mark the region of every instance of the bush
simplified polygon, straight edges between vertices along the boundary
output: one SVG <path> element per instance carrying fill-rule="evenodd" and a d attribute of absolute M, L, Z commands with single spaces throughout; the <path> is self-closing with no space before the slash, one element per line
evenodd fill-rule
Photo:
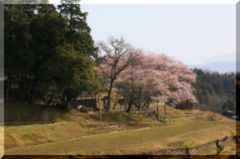
<path fill-rule="evenodd" d="M 191 101 L 187 100 L 185 101 L 183 101 L 179 103 L 176 105 L 176 109 L 180 109 L 183 110 L 188 109 L 192 109 L 193 105 L 193 103 Z"/>

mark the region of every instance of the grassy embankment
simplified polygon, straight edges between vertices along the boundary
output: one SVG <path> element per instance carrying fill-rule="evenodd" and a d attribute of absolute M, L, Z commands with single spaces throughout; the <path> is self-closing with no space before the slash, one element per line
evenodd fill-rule
<path fill-rule="evenodd" d="M 97 113 L 91 111 L 87 114 L 78 112 L 73 110 L 65 114 L 62 112 L 49 110 L 46 114 L 46 109 L 38 108 L 31 109 L 31 106 L 22 105 L 18 105 L 18 111 L 16 111 L 16 104 L 12 105 L 7 105 L 10 109 L 5 109 L 8 120 L 8 126 L 5 126 L 5 144 L 6 152 L 10 154 L 97 154 L 138 154 L 146 152 L 155 152 L 161 149 L 188 147 L 193 147 L 199 145 L 228 136 L 235 135 L 235 123 L 231 120 L 225 118 L 219 115 L 214 115 L 208 112 L 192 111 L 185 112 L 169 107 L 167 109 L 167 123 L 160 123 L 135 113 L 130 114 L 113 112 L 102 114 L 103 120 L 99 121 L 99 117 Z M 16 116 L 18 120 L 20 119 L 26 123 L 23 125 L 15 125 L 20 122 L 14 122 L 14 118 L 15 112 L 21 115 Z M 225 149 L 225 153 L 234 152 L 234 147 L 229 147 L 230 150 Z M 31 123 L 26 121 L 32 118 L 35 115 L 35 121 Z M 162 106 L 159 113 L 162 114 Z"/>

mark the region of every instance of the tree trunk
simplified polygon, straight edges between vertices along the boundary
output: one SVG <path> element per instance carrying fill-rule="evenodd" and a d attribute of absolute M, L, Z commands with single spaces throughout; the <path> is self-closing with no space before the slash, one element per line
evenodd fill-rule
<path fill-rule="evenodd" d="M 117 98 L 116 96 L 114 103 L 113 108 L 114 110 L 118 102 L 118 98 L 119 94 L 117 92 Z"/>
<path fill-rule="evenodd" d="M 97 101 L 98 105 L 97 103 L 99 110 L 99 118 L 101 122 L 102 120 L 102 114 L 101 110 L 102 112 L 101 107 L 102 109 L 101 102 L 101 97 L 100 93 L 96 96 L 98 96 Z"/>
<path fill-rule="evenodd" d="M 35 90 L 38 80 L 36 77 L 33 79 L 28 91 L 28 102 L 30 103 L 34 103 L 34 98 L 36 97 L 36 93 Z"/>
<path fill-rule="evenodd" d="M 33 84 L 34 84 L 32 79 L 30 79 L 27 77 L 25 77 L 24 82 L 23 88 L 20 89 L 24 89 L 24 102 L 26 102 L 32 104 L 33 102 L 32 96 L 30 95 L 32 95 L 31 92 Z"/>
<path fill-rule="evenodd" d="M 63 92 L 61 101 L 60 105 L 61 105 L 63 109 L 68 109 L 68 105 L 69 99 L 67 92 Z"/>
<path fill-rule="evenodd" d="M 108 89 L 107 103 L 105 110 L 108 111 L 110 110 L 111 102 L 111 97 L 113 82 L 113 80 L 111 80 L 109 90 Z"/>
<path fill-rule="evenodd" d="M 137 106 L 138 111 L 141 111 L 141 106 L 139 106 L 141 105 Z"/>
<path fill-rule="evenodd" d="M 128 107 L 126 111 L 128 114 L 131 110 L 132 106 L 132 100 L 130 100 L 128 104 Z"/>
<path fill-rule="evenodd" d="M 166 104 L 164 104 L 164 122 L 166 122 Z"/>

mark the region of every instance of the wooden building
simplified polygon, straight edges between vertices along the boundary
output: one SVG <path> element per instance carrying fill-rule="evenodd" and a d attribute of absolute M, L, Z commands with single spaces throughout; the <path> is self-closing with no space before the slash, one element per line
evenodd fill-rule
<path fill-rule="evenodd" d="M 84 94 L 80 94 L 82 95 L 79 95 L 76 99 L 72 100 L 69 102 L 69 106 L 72 108 L 76 108 L 81 105 L 81 106 L 94 109 L 94 110 L 98 109 L 97 106 L 97 95 Z"/>

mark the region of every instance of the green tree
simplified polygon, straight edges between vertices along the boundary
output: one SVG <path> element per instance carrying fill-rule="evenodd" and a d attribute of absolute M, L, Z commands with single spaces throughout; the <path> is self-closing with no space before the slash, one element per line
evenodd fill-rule
<path fill-rule="evenodd" d="M 197 80 L 195 86 L 195 92 L 194 92 L 200 104 L 199 103 L 199 108 L 211 111 L 218 112 L 218 113 L 222 112 L 223 106 L 226 107 L 226 104 L 235 105 L 236 105 L 236 75 L 233 73 L 220 74 L 216 72 L 207 72 L 202 70 L 196 69 L 194 71 L 197 75 Z"/>
<path fill-rule="evenodd" d="M 52 12 L 54 13 L 40 14 L 38 15 L 33 18 L 31 24 L 31 33 L 33 41 L 33 45 L 34 51 L 36 52 L 35 61 L 36 59 L 35 67 L 37 67 L 53 54 L 54 50 L 56 47 L 64 44 L 65 40 L 66 22 L 64 18 L 60 16 L 57 12 Z"/>
<path fill-rule="evenodd" d="M 34 51 L 35 56 L 34 57 L 34 65 L 32 70 L 34 77 L 32 81 L 31 80 L 31 85 L 30 92 L 28 96 L 31 98 L 35 96 L 36 92 L 35 88 L 37 83 L 39 82 L 40 78 L 41 75 L 39 74 L 40 70 L 40 66 L 45 63 L 47 59 L 54 55 L 56 52 L 56 47 L 57 47 L 64 44 L 65 40 L 66 22 L 64 18 L 60 16 L 58 12 L 54 11 L 50 12 L 47 8 L 45 13 L 41 13 L 36 15 L 32 18 L 30 26 L 31 30 L 32 42 L 32 47 Z M 49 8 L 51 6 L 43 5 L 40 7 L 44 8 L 45 6 Z"/>
<path fill-rule="evenodd" d="M 86 54 L 93 57 L 97 60 L 98 54 L 97 49 L 94 45 L 94 41 L 93 41 L 91 36 L 90 33 L 91 30 L 86 21 L 87 12 L 82 12 L 80 8 L 79 0 L 71 0 L 73 1 L 65 0 L 61 0 L 62 5 L 58 5 L 58 9 L 59 9 L 61 15 L 67 19 L 68 29 L 66 33 L 67 42 L 72 44 L 75 50 L 79 53 Z"/>
<path fill-rule="evenodd" d="M 91 58 L 87 57 L 88 56 L 76 53 L 72 46 L 68 44 L 63 45 L 65 46 L 61 46 L 56 49 L 57 53 L 53 56 L 47 59 L 45 63 L 41 65 L 39 75 L 40 73 L 40 79 L 38 85 L 38 90 L 41 94 L 43 99 L 49 103 L 60 104 L 66 106 L 66 103 L 73 98 L 83 91 L 87 91 L 91 92 L 95 91 L 98 87 L 98 83 L 95 72 L 93 68 L 94 64 Z"/>
<path fill-rule="evenodd" d="M 4 28 L 5 34 L 4 38 L 5 48 L 5 76 L 9 77 L 5 84 L 6 88 L 10 88 L 8 84 L 10 81 L 21 82 L 21 86 L 18 92 L 18 100 L 26 101 L 28 98 L 31 101 L 35 101 L 35 99 L 42 99 L 51 103 L 57 103 L 65 106 L 68 101 L 83 91 L 95 91 L 98 87 L 98 83 L 94 69 L 95 65 L 95 61 L 93 57 L 97 50 L 90 34 L 90 29 L 86 22 L 86 14 L 81 12 L 79 4 L 71 4 L 69 9 L 69 4 L 63 4 L 59 10 L 53 5 L 40 4 L 28 5 L 24 5 L 6 5 L 4 9 L 5 15 L 4 17 L 5 21 Z M 64 9 L 66 11 L 72 8 L 76 10 L 71 12 L 72 18 L 66 16 L 67 12 L 63 14 Z"/>
<path fill-rule="evenodd" d="M 8 98 L 8 94 L 11 81 L 25 81 L 27 84 L 31 79 L 32 74 L 32 70 L 34 63 L 34 57 L 35 55 L 31 47 L 32 39 L 29 26 L 31 22 L 31 16 L 29 12 L 31 12 L 28 7 L 29 6 L 23 5 L 5 5 L 4 10 L 4 42 L 5 54 L 4 58 L 5 64 L 5 76 L 9 79 L 6 83 L 6 98 Z M 28 88 L 26 88 L 21 90 L 20 96 L 17 96 L 18 99 L 24 100 L 27 94 Z"/>

